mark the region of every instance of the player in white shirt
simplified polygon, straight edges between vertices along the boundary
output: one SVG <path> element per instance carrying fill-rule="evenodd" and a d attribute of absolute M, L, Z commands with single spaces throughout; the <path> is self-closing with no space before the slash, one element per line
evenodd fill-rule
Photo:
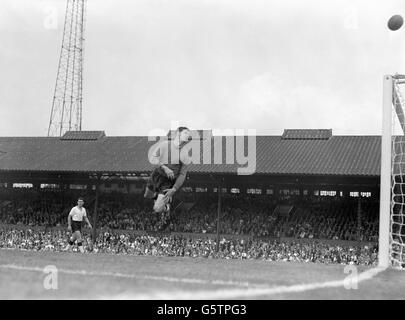
<path fill-rule="evenodd" d="M 67 249 L 68 251 L 72 247 L 75 241 L 77 241 L 78 248 L 83 254 L 84 250 L 82 243 L 81 229 L 83 220 L 87 223 L 88 227 L 91 229 L 92 227 L 87 217 L 86 210 L 83 206 L 85 201 L 81 198 L 79 198 L 76 206 L 72 208 L 68 216 L 68 231 L 72 232 Z"/>

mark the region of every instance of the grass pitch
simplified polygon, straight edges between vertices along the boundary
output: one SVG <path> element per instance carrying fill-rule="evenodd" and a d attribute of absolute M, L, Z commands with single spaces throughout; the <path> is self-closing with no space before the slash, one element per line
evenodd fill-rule
<path fill-rule="evenodd" d="M 405 271 L 389 269 L 379 273 L 372 278 L 359 282 L 356 289 L 345 289 L 343 282 L 333 288 L 322 284 L 337 280 L 342 281 L 349 275 L 343 271 L 346 266 L 313 263 L 273 262 L 257 260 L 235 260 L 192 258 L 139 256 L 104 254 L 93 254 L 41 252 L 1 249 L 0 254 L 0 299 L 202 299 L 215 300 L 223 298 L 228 299 L 405 299 Z M 44 285 L 47 275 L 44 271 L 46 266 L 55 266 L 57 270 L 57 290 L 45 289 Z M 368 270 L 364 267 L 358 267 L 358 274 Z"/>

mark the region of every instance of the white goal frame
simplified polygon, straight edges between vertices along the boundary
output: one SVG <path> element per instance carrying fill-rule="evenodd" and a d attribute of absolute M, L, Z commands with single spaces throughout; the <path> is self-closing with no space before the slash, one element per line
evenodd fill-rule
<path fill-rule="evenodd" d="M 394 93 L 394 81 L 404 80 L 405 76 L 401 75 L 385 75 L 383 79 L 383 101 L 382 124 L 381 151 L 380 201 L 379 222 L 379 237 L 378 266 L 386 268 L 392 266 L 392 234 L 391 236 L 393 203 L 392 190 L 393 183 L 392 176 L 392 157 L 393 139 L 392 132 L 394 123 L 392 110 L 395 109 L 395 117 L 398 117 L 402 127 L 403 133 L 405 136 L 405 130 L 404 111 L 402 105 L 397 101 L 398 95 Z"/>

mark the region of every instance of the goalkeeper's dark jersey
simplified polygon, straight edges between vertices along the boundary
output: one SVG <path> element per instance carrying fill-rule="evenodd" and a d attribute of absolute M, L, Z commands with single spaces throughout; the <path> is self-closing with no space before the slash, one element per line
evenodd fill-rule
<path fill-rule="evenodd" d="M 161 141 L 158 145 L 152 154 L 152 156 L 158 163 L 163 164 L 173 171 L 174 175 L 173 186 L 178 190 L 184 182 L 187 172 L 187 166 L 190 161 L 188 155 L 184 150 L 182 151 L 184 144 L 179 147 L 174 144 L 173 141 Z M 166 174 L 163 169 L 159 167 L 157 170 L 161 175 L 166 176 Z"/>

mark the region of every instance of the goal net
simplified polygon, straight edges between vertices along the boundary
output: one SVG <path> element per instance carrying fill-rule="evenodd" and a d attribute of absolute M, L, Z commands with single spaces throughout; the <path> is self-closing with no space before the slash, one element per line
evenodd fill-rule
<path fill-rule="evenodd" d="M 384 77 L 383 129 L 382 142 L 381 167 L 380 221 L 379 250 L 379 264 L 384 267 L 391 266 L 398 268 L 405 268 L 405 111 L 405 102 L 404 98 L 405 80 L 405 76 L 399 75 Z"/>

